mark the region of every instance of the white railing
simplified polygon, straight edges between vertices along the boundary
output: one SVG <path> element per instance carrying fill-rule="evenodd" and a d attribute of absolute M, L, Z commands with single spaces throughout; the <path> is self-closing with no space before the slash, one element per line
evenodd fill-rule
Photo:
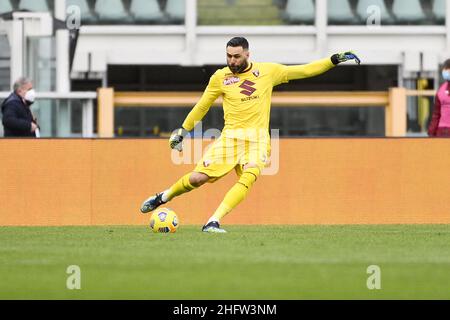
<path fill-rule="evenodd" d="M 84 138 L 89 138 L 94 137 L 94 101 L 97 97 L 97 92 L 92 92 L 70 92 L 66 93 L 48 92 L 36 92 L 36 100 L 77 100 L 81 101 L 82 105 L 82 132 L 81 136 Z M 0 99 L 2 100 L 6 98 L 10 95 L 10 92 L 0 92 Z"/>

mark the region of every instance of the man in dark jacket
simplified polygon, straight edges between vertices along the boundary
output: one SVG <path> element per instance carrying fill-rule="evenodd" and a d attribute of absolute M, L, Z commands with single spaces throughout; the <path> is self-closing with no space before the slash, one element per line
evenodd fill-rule
<path fill-rule="evenodd" d="M 4 128 L 4 137 L 35 137 L 38 126 L 36 119 L 31 112 L 30 107 L 33 103 L 35 99 L 35 92 L 31 80 L 22 77 L 15 82 L 13 87 L 14 91 L 5 99 L 1 107 L 3 116 L 2 121 Z"/>

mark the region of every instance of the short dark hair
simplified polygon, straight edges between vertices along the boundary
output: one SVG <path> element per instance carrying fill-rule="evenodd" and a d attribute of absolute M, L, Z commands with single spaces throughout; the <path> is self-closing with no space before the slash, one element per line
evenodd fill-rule
<path fill-rule="evenodd" d="M 227 47 L 237 47 L 241 46 L 243 49 L 247 49 L 249 48 L 249 44 L 247 40 L 243 37 L 234 37 L 230 40 L 229 40 L 226 46 Z"/>
<path fill-rule="evenodd" d="M 444 62 L 443 67 L 443 69 L 450 69 L 450 59 L 448 59 Z"/>

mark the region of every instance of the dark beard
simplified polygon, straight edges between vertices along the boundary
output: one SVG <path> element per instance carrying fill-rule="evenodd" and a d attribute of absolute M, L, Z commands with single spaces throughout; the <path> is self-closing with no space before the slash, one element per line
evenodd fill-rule
<path fill-rule="evenodd" d="M 229 69 L 233 72 L 232 73 L 236 74 L 240 73 L 245 70 L 248 66 L 248 62 L 246 60 L 241 66 L 237 66 L 231 67 L 233 66 L 228 65 Z"/>

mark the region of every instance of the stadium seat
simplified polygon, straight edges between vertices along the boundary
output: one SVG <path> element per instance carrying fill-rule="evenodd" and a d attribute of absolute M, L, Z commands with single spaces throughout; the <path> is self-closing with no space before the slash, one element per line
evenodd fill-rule
<path fill-rule="evenodd" d="M 0 15 L 8 12 L 12 12 L 13 10 L 13 8 L 9 0 L 4 0 L 0 1 Z"/>
<path fill-rule="evenodd" d="M 360 20 L 353 14 L 349 0 L 328 0 L 328 20 L 330 24 L 352 24 L 356 23 Z"/>
<path fill-rule="evenodd" d="M 49 7 L 46 0 L 20 0 L 18 8 L 20 9 L 18 10 L 27 10 L 37 12 L 46 12 L 50 11 Z"/>
<path fill-rule="evenodd" d="M 315 18 L 315 8 L 314 4 L 312 0 L 289 0 L 286 6 L 284 15 L 287 21 L 291 23 L 307 23 L 309 24 L 314 22 Z"/>
<path fill-rule="evenodd" d="M 86 22 L 91 22 L 96 20 L 96 18 L 91 11 L 91 10 L 87 1 L 88 0 L 66 0 L 66 6 L 68 7 L 74 5 L 79 7 L 80 9 L 81 17 L 81 21 Z"/>
<path fill-rule="evenodd" d="M 281 9 L 284 9 L 286 5 L 287 1 L 288 0 L 272 0 L 272 4 L 276 6 Z"/>
<path fill-rule="evenodd" d="M 164 16 L 160 8 L 157 0 L 133 0 L 130 7 L 130 11 L 136 21 L 142 22 L 149 21 L 157 21 L 161 20 Z"/>
<path fill-rule="evenodd" d="M 365 22 L 370 15 L 372 11 L 367 11 L 369 7 L 374 6 L 379 8 L 380 12 L 381 24 L 385 24 L 392 23 L 392 18 L 389 13 L 385 4 L 384 0 L 359 0 L 357 6 L 357 10 L 356 8 L 357 13 L 362 19 Z"/>
<path fill-rule="evenodd" d="M 129 22 L 130 18 L 126 11 L 122 1 L 120 0 L 97 0 L 95 6 L 95 11 L 101 21 L 118 23 L 119 22 Z"/>
<path fill-rule="evenodd" d="M 185 0 L 167 0 L 166 6 L 165 10 L 170 20 L 180 22 L 184 21 L 185 17 Z"/>
<path fill-rule="evenodd" d="M 432 7 L 432 11 L 434 15 L 437 22 L 440 23 L 444 22 L 446 17 L 446 5 L 445 7 L 446 0 L 434 0 L 433 3 Z"/>
<path fill-rule="evenodd" d="M 419 0 L 394 0 L 392 10 L 395 16 L 397 21 L 401 23 L 414 23 L 425 22 L 426 18 Z"/>

